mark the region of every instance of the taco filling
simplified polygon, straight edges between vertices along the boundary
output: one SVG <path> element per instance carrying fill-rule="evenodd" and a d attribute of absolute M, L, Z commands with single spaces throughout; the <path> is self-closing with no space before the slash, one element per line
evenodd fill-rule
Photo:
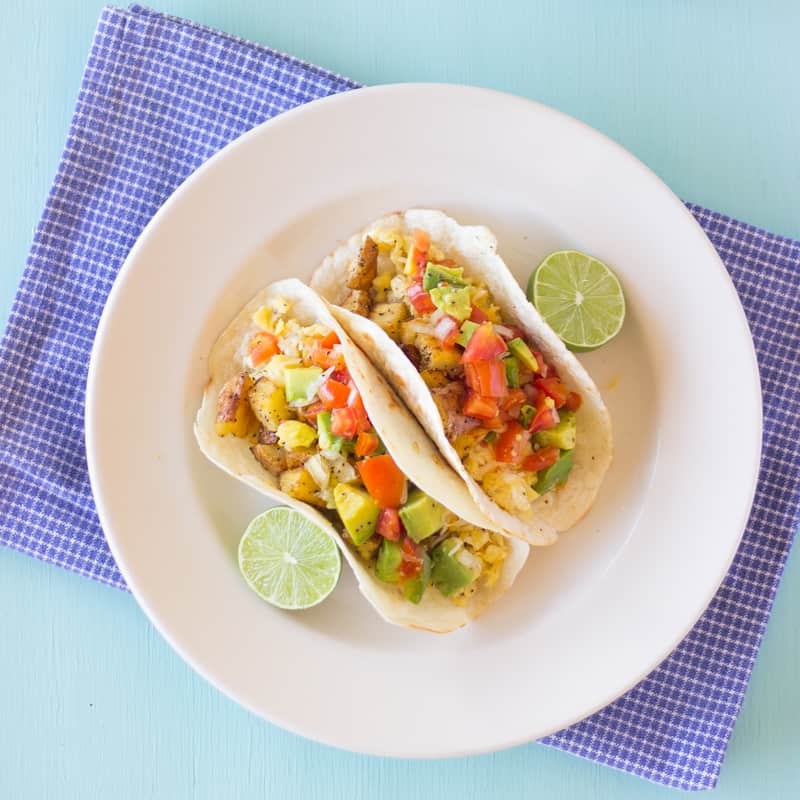
<path fill-rule="evenodd" d="M 437 406 L 447 438 L 471 476 L 497 505 L 514 515 L 524 514 L 539 496 L 564 486 L 569 479 L 578 432 L 576 413 L 582 402 L 582 395 L 567 388 L 555 370 L 519 328 L 504 321 L 502 311 L 479 276 L 467 273 L 464 265 L 444 255 L 424 230 L 416 229 L 409 236 L 396 229 L 378 229 L 365 236 L 360 252 L 347 267 L 347 295 L 341 306 L 374 322 L 396 342 L 424 380 Z"/>
<path fill-rule="evenodd" d="M 250 441 L 253 459 L 277 479 L 280 491 L 315 507 L 331 521 L 345 541 L 380 581 L 397 586 L 407 600 L 418 604 L 426 591 L 437 591 L 459 606 L 474 594 L 497 583 L 510 548 L 506 538 L 461 520 L 408 480 L 388 454 L 365 409 L 359 393 L 350 376 L 337 333 L 318 323 L 302 325 L 290 316 L 291 302 L 275 297 L 253 314 L 254 330 L 240 344 L 240 361 L 245 368 L 224 384 L 217 397 L 215 431 L 218 436 L 236 436 Z M 460 434 L 485 439 L 491 432 L 488 427 L 469 424 Z M 370 277 L 367 294 L 373 313 L 388 304 L 385 290 L 380 303 L 371 296 L 374 280 Z M 536 455 L 531 447 L 525 458 Z"/>

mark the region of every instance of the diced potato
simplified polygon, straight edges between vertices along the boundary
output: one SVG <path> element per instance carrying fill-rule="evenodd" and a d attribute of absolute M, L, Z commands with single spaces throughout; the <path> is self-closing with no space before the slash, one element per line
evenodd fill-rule
<path fill-rule="evenodd" d="M 266 428 L 271 431 L 276 432 L 281 423 L 292 418 L 292 414 L 286 402 L 284 388 L 279 388 L 267 378 L 261 378 L 249 392 L 249 403 L 258 421 Z"/>
<path fill-rule="evenodd" d="M 433 388 L 445 386 L 450 380 L 443 371 L 432 370 L 425 370 L 421 372 L 421 376 L 429 388 Z"/>
<path fill-rule="evenodd" d="M 258 462 L 268 471 L 273 475 L 277 477 L 287 468 L 286 455 L 285 451 L 277 445 L 273 444 L 255 444 L 251 449 L 251 451 Z"/>
<path fill-rule="evenodd" d="M 456 438 L 453 445 L 460 458 L 464 460 L 467 455 L 487 434 L 487 430 L 483 428 L 476 428 L 467 431 Z"/>
<path fill-rule="evenodd" d="M 368 316 L 370 308 L 370 299 L 368 291 L 360 290 L 351 290 L 341 304 L 343 308 L 355 314 L 362 316 Z"/>
<path fill-rule="evenodd" d="M 222 388 L 218 396 L 217 402 L 215 428 L 217 435 L 222 436 L 230 434 L 241 438 L 245 438 L 255 433 L 258 427 L 258 423 L 247 400 L 249 392 L 252 386 L 252 380 L 247 373 L 241 373 L 231 378 Z"/>
<path fill-rule="evenodd" d="M 513 514 L 522 514 L 528 511 L 531 505 L 539 495 L 531 488 L 524 475 L 508 469 L 497 468 L 485 474 L 481 483 L 482 487 L 492 500 L 507 511 Z"/>
<path fill-rule="evenodd" d="M 400 335 L 400 323 L 408 317 L 407 309 L 404 303 L 379 303 L 374 306 L 369 314 L 369 318 L 382 328 L 393 339 L 397 339 Z"/>
<path fill-rule="evenodd" d="M 392 278 L 395 276 L 390 272 L 381 272 L 372 280 L 372 288 L 377 291 L 381 291 L 385 292 L 388 291 L 391 285 Z"/>
<path fill-rule="evenodd" d="M 444 349 L 436 337 L 425 334 L 418 334 L 413 342 L 420 352 L 422 359 L 421 366 L 422 370 L 435 370 L 444 371 L 460 367 L 461 352 L 455 349 Z"/>
<path fill-rule="evenodd" d="M 356 548 L 359 554 L 364 560 L 366 562 L 372 561 L 375 557 L 380 546 L 382 539 L 379 535 L 374 535 L 361 545 Z"/>
<path fill-rule="evenodd" d="M 289 450 L 296 450 L 307 449 L 313 444 L 317 437 L 317 433 L 315 428 L 308 424 L 297 420 L 290 420 L 282 422 L 278 428 L 277 433 L 281 445 Z"/>
<path fill-rule="evenodd" d="M 286 462 L 287 468 L 292 469 L 304 465 L 305 463 L 316 451 L 312 448 L 300 448 L 286 451 Z"/>
<path fill-rule="evenodd" d="M 302 467 L 288 470 L 280 474 L 279 485 L 279 489 L 294 498 L 318 507 L 325 507 L 325 503 L 320 496 L 317 490 L 317 486 L 310 474 Z"/>

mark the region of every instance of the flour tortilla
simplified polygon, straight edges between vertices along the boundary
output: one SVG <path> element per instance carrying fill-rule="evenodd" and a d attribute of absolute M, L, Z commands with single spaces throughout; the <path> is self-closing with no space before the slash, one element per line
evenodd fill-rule
<path fill-rule="evenodd" d="M 498 254 L 496 237 L 484 226 L 463 226 L 439 210 L 415 209 L 381 218 L 351 238 L 326 258 L 312 277 L 311 286 L 332 305 L 333 313 L 352 338 L 387 378 L 419 420 L 447 460 L 462 478 L 480 509 L 510 534 L 535 545 L 551 544 L 557 539 L 557 531 L 567 530 L 582 518 L 592 505 L 612 458 L 613 450 L 610 417 L 597 388 L 585 369 L 533 307 Z M 583 401 L 577 414 L 578 440 L 574 453 L 574 465 L 568 481 L 561 489 L 544 494 L 535 501 L 523 516 L 514 516 L 494 503 L 467 471 L 457 453 L 446 437 L 443 423 L 430 391 L 416 369 L 392 339 L 375 322 L 337 307 L 347 297 L 346 268 L 359 253 L 365 236 L 380 229 L 410 234 L 415 228 L 424 230 L 439 249 L 465 267 L 465 275 L 478 277 L 487 286 L 507 323 L 520 327 L 554 367 L 569 389 L 581 393 Z"/>
<path fill-rule="evenodd" d="M 509 539 L 510 550 L 500 577 L 493 587 L 477 591 L 463 607 L 455 605 L 433 587 L 426 591 L 420 604 L 415 605 L 404 599 L 397 588 L 380 581 L 343 540 L 336 528 L 316 509 L 280 491 L 277 479 L 257 463 L 250 450 L 250 442 L 233 436 L 219 437 L 215 431 L 216 402 L 220 389 L 230 378 L 243 370 L 242 345 L 256 329 L 252 321 L 252 314 L 272 297 L 284 297 L 293 304 L 289 314 L 303 324 L 318 322 L 335 330 L 341 340 L 348 369 L 362 397 L 366 409 L 387 450 L 409 479 L 456 515 L 478 526 L 499 532 L 499 527 L 481 513 L 458 477 L 445 463 L 416 421 L 332 316 L 326 304 L 299 280 L 289 279 L 268 286 L 250 301 L 223 332 L 213 347 L 208 360 L 209 377 L 194 427 L 196 438 L 203 453 L 220 468 L 271 499 L 294 508 L 325 530 L 337 543 L 345 559 L 356 575 L 361 592 L 384 619 L 393 624 L 443 633 L 462 627 L 509 588 L 528 556 L 529 548 L 519 541 Z"/>

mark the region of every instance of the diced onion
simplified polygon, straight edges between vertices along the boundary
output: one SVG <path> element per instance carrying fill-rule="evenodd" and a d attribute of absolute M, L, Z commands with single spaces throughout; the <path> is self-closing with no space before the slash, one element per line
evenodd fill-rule
<path fill-rule="evenodd" d="M 327 489 L 330 482 L 331 470 L 326 460 L 319 454 L 315 454 L 306 460 L 304 466 L 314 481 L 320 489 Z"/>
<path fill-rule="evenodd" d="M 513 339 L 515 334 L 512 329 L 506 326 L 494 323 L 494 331 L 502 337 L 507 340 Z"/>

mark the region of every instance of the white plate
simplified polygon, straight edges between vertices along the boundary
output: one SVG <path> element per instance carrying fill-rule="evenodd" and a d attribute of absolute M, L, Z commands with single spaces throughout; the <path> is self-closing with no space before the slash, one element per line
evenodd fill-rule
<path fill-rule="evenodd" d="M 752 342 L 736 293 L 715 251 L 679 200 L 645 167 L 617 145 L 571 118 L 529 101 L 479 89 L 439 85 L 394 85 L 355 91 L 293 110 L 243 136 L 197 171 L 158 212 L 130 254 L 109 298 L 97 335 L 87 392 L 87 451 L 97 507 L 115 558 L 139 603 L 166 639 L 202 675 L 241 704 L 291 731 L 347 749 L 399 756 L 453 756 L 507 747 L 563 728 L 610 702 L 652 670 L 680 641 L 710 601 L 736 550 L 752 502 L 760 451 L 760 390 Z M 269 607 L 248 589 L 237 572 L 235 549 L 241 530 L 266 501 L 206 462 L 194 444 L 192 423 L 206 375 L 205 358 L 217 333 L 260 286 L 287 275 L 307 277 L 329 249 L 384 212 L 414 205 L 440 207 L 465 223 L 482 222 L 497 231 L 501 253 L 522 282 L 544 254 L 563 247 L 584 249 L 614 266 L 625 287 L 630 315 L 616 342 L 582 358 L 606 398 L 614 425 L 616 458 L 590 515 L 553 548 L 535 551 L 513 589 L 480 619 L 461 632 L 439 637 L 388 626 L 361 598 L 349 573 L 328 601 L 307 613 L 286 613 Z"/>

